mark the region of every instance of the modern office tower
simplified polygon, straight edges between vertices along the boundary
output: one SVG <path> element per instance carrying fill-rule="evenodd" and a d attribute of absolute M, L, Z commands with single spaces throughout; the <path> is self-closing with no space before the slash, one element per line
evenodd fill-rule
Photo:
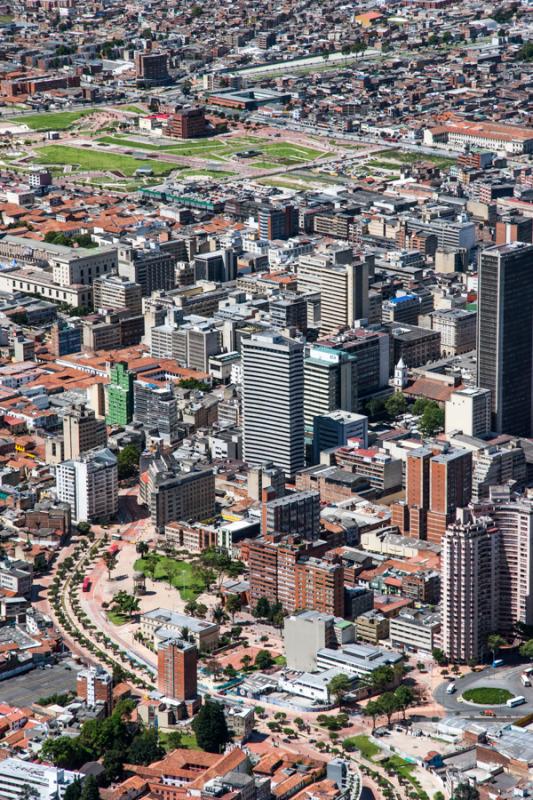
<path fill-rule="evenodd" d="M 164 641 L 159 644 L 157 653 L 158 657 L 157 686 L 160 692 L 166 697 L 181 701 L 194 700 L 197 696 L 197 667 L 198 655 L 196 645 L 176 638 Z"/>
<path fill-rule="evenodd" d="M 134 420 L 142 424 L 147 432 L 153 432 L 166 443 L 171 444 L 178 436 L 178 412 L 177 401 L 170 384 L 162 385 L 137 379 L 134 383 Z"/>
<path fill-rule="evenodd" d="M 278 533 L 299 535 L 308 540 L 313 540 L 318 538 L 320 527 L 320 493 L 313 491 L 296 492 L 289 495 L 264 502 L 262 508 L 262 533 L 265 535 Z"/>
<path fill-rule="evenodd" d="M 237 276 L 237 254 L 234 248 L 230 247 L 226 247 L 219 250 L 202 253 L 197 253 L 194 258 L 194 273 L 196 281 L 204 280 L 222 283 L 235 280 Z"/>
<path fill-rule="evenodd" d="M 335 347 L 324 344 L 317 344 L 311 346 L 307 351 L 304 363 L 304 422 L 307 439 L 311 439 L 313 434 L 314 417 L 327 414 L 338 409 L 354 413 L 357 409 L 358 369 L 357 358 L 354 354 Z"/>
<path fill-rule="evenodd" d="M 134 377 L 133 373 L 129 371 L 125 362 L 119 362 L 112 365 L 110 369 L 110 382 L 108 386 L 108 410 L 106 420 L 109 425 L 124 426 L 132 421 L 134 406 Z"/>
<path fill-rule="evenodd" d="M 295 593 L 295 608 L 313 610 L 339 617 L 343 617 L 344 609 L 344 571 L 342 565 L 311 557 L 303 557 L 296 563 L 294 575 Z"/>
<path fill-rule="evenodd" d="M 70 408 L 63 417 L 64 460 L 77 459 L 82 454 L 93 449 L 107 446 L 107 431 L 105 421 L 96 417 L 95 412 L 82 406 Z"/>
<path fill-rule="evenodd" d="M 144 504 L 149 508 L 152 524 L 161 532 L 169 521 L 201 521 L 213 516 L 215 505 L 215 481 L 212 469 L 183 469 L 171 455 L 160 452 L 142 454 L 140 466 L 141 478 L 139 484 L 139 503 Z"/>
<path fill-rule="evenodd" d="M 302 343 L 284 337 L 272 332 L 253 335 L 242 342 L 243 382 L 244 458 L 250 465 L 258 465 L 270 460 L 283 470 L 287 476 L 291 476 L 304 467 L 304 423 L 303 406 L 304 384 L 304 347 Z"/>
<path fill-rule="evenodd" d="M 118 507 L 118 477 L 117 460 L 114 454 L 106 448 L 90 451 L 75 460 L 71 459 L 58 464 L 56 468 L 56 494 L 60 501 L 70 503 L 73 522 L 86 521 L 108 521 L 113 519 L 116 515 Z"/>
<path fill-rule="evenodd" d="M 126 308 L 136 315 L 142 314 L 142 287 L 138 284 L 121 275 L 108 275 L 96 279 L 93 283 L 93 304 L 95 309 L 105 309 L 113 311 Z"/>
<path fill-rule="evenodd" d="M 498 445 L 488 445 L 473 452 L 472 498 L 474 502 L 478 502 L 488 497 L 492 486 L 501 486 L 510 481 L 515 482 L 522 486 L 526 486 L 527 474 L 527 463 L 523 448 L 519 446 L 517 440 L 513 440 Z"/>
<path fill-rule="evenodd" d="M 284 240 L 296 235 L 298 231 L 299 216 L 297 207 L 290 204 L 276 206 L 263 206 L 258 209 L 258 221 L 260 238 L 264 240 Z"/>
<path fill-rule="evenodd" d="M 382 320 L 384 323 L 395 322 L 403 322 L 417 326 L 421 306 L 420 301 L 417 295 L 404 293 L 390 298 L 382 303 Z"/>
<path fill-rule="evenodd" d="M 475 522 L 469 521 L 455 523 L 449 526 L 442 540 L 442 597 L 441 601 L 442 617 L 442 648 L 451 661 L 467 662 L 472 659 L 476 661 L 480 660 L 486 650 L 486 638 L 498 628 L 500 593 L 499 585 L 500 569 L 500 535 L 487 520 Z"/>
<path fill-rule="evenodd" d="M 533 431 L 533 245 L 517 242 L 487 248 L 480 254 L 478 281 L 477 380 L 478 386 L 491 390 L 492 412 L 492 429 L 498 432 L 529 437 Z"/>
<path fill-rule="evenodd" d="M 453 392 L 445 405 L 445 433 L 461 431 L 465 436 L 476 437 L 481 437 L 490 432 L 491 418 L 491 395 L 489 390 L 475 387 L 467 387 Z"/>
<path fill-rule="evenodd" d="M 175 267 L 176 259 L 170 250 L 159 248 L 138 249 L 124 245 L 119 248 L 118 257 L 118 273 L 131 281 L 141 285 L 143 297 L 149 297 L 155 290 L 169 290 L 175 287 Z"/>
<path fill-rule="evenodd" d="M 277 467 L 271 462 L 265 462 L 264 464 L 250 468 L 247 475 L 248 481 L 247 486 L 248 496 L 252 499 L 258 501 L 262 500 L 263 490 L 268 490 L 270 496 L 277 497 L 282 497 L 285 493 L 285 476 L 282 470 Z"/>
<path fill-rule="evenodd" d="M 167 54 L 162 52 L 155 52 L 149 51 L 135 53 L 135 64 L 136 76 L 138 83 L 147 86 L 153 86 L 167 83 L 169 79 L 167 64 L 168 60 Z"/>
<path fill-rule="evenodd" d="M 349 439 L 359 439 L 362 448 L 366 448 L 368 441 L 368 417 L 363 415 L 340 410 L 324 415 L 316 416 L 314 420 L 313 441 L 313 462 L 318 463 L 320 459 L 320 453 L 325 450 L 346 445 Z"/>
<path fill-rule="evenodd" d="M 318 341 L 317 346 L 343 351 L 357 360 L 357 396 L 359 401 L 369 396 L 388 386 L 390 368 L 390 343 L 388 334 L 361 327 L 355 327 L 340 334 Z"/>
<path fill-rule="evenodd" d="M 368 317 L 369 297 L 369 269 L 366 261 L 355 261 L 350 250 L 350 260 L 347 262 L 342 259 L 334 259 L 331 253 L 300 256 L 297 275 L 298 290 L 304 292 L 320 292 L 321 321 L 320 330 L 322 335 L 330 334 L 341 327 L 352 327 L 354 321 Z"/>
<path fill-rule="evenodd" d="M 428 447 L 422 447 L 411 451 L 406 457 L 406 502 L 392 505 L 393 522 L 400 528 L 401 532 L 414 538 L 425 539 L 439 545 L 447 526 L 454 520 L 456 509 L 466 507 L 472 498 L 472 455 L 470 450 L 445 448 L 440 453 Z"/>
<path fill-rule="evenodd" d="M 81 351 L 81 340 L 82 336 L 81 323 L 71 324 L 59 319 L 52 327 L 51 334 L 51 350 L 54 355 L 61 356 Z"/>
<path fill-rule="evenodd" d="M 205 110 L 201 107 L 195 108 L 184 108 L 171 115 L 168 121 L 166 132 L 168 136 L 180 139 L 198 138 L 206 135 L 208 131 L 207 122 L 205 116 Z"/>
<path fill-rule="evenodd" d="M 104 703 L 108 714 L 111 713 L 113 706 L 113 678 L 107 671 L 100 667 L 88 667 L 79 671 L 77 675 L 76 686 L 76 691 L 77 697 L 86 702 L 88 706 L 93 706 L 98 702 Z"/>

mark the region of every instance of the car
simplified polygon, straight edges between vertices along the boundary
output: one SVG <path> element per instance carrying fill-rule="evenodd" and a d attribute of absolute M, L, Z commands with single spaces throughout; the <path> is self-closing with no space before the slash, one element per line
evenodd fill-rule
<path fill-rule="evenodd" d="M 494 710 L 490 709 L 485 709 L 480 713 L 484 716 L 491 717 L 495 717 L 496 715 Z"/>

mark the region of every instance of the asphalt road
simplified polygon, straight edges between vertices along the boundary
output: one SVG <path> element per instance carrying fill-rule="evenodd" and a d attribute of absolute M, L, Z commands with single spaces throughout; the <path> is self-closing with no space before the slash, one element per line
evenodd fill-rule
<path fill-rule="evenodd" d="M 74 667 L 69 671 L 63 662 L 49 669 L 35 669 L 27 673 L 10 678 L 0 682 L 0 701 L 12 705 L 25 707 L 34 703 L 42 697 L 75 689 L 76 685 L 76 670 L 82 669 L 80 666 Z"/>
<path fill-rule="evenodd" d="M 434 698 L 450 714 L 474 719 L 485 718 L 481 713 L 484 708 L 490 708 L 498 718 L 520 718 L 533 711 L 533 687 L 524 687 L 521 682 L 520 675 L 524 669 L 524 665 L 507 668 L 488 668 L 480 672 L 468 674 L 455 680 L 456 692 L 451 695 L 446 693 L 447 686 L 453 681 L 446 681 L 439 685 L 434 693 Z M 526 703 L 512 708 L 505 706 L 478 706 L 461 702 L 460 698 L 465 690 L 478 687 L 504 688 L 516 696 L 520 695 L 526 697 Z"/>

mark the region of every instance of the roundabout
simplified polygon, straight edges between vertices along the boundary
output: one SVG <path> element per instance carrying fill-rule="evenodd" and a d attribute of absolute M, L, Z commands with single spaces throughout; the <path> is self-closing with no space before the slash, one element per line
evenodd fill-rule
<path fill-rule="evenodd" d="M 481 686 L 468 689 L 464 691 L 460 698 L 464 702 L 474 705 L 493 706 L 505 705 L 507 701 L 511 699 L 515 696 L 512 692 L 505 688 Z"/>
<path fill-rule="evenodd" d="M 483 719 L 487 716 L 510 720 L 521 718 L 533 711 L 533 687 L 524 687 L 520 679 L 524 666 L 494 668 L 488 667 L 479 672 L 471 672 L 454 680 L 456 690 L 452 695 L 447 692 L 450 682 L 445 680 L 434 690 L 435 701 L 444 709 L 446 714 L 474 719 Z M 525 697 L 525 703 L 511 707 L 506 705 L 507 701 L 518 696 Z M 491 713 L 486 715 L 485 710 Z"/>

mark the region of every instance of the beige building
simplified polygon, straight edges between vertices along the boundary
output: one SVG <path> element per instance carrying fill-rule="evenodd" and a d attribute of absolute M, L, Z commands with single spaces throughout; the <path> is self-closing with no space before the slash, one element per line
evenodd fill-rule
<path fill-rule="evenodd" d="M 392 647 L 399 647 L 408 650 L 422 651 L 431 653 L 435 646 L 441 625 L 439 615 L 425 611 L 408 608 L 400 610 L 398 616 L 390 619 L 389 632 Z"/>
<path fill-rule="evenodd" d="M 480 437 L 490 432 L 491 420 L 491 395 L 490 390 L 481 388 L 469 387 L 453 392 L 445 405 L 445 432 L 449 433 L 460 430 L 464 435 L 472 437 Z"/>
<path fill-rule="evenodd" d="M 166 608 L 157 608 L 140 615 L 140 632 L 146 639 L 155 644 L 165 639 L 181 637 L 185 628 L 192 637 L 199 651 L 211 651 L 216 648 L 219 638 L 219 628 L 218 624 L 177 613 Z"/>
<path fill-rule="evenodd" d="M 96 417 L 94 411 L 84 407 L 78 408 L 73 407 L 63 417 L 64 460 L 75 459 L 84 453 L 95 448 L 107 446 L 107 431 L 105 421 Z"/>
<path fill-rule="evenodd" d="M 106 309 L 114 311 L 118 309 L 127 308 L 134 314 L 142 314 L 142 287 L 138 284 L 123 276 L 115 275 L 107 275 L 97 278 L 93 283 L 93 304 L 95 309 Z"/>
<path fill-rule="evenodd" d="M 358 616 L 355 621 L 357 639 L 376 644 L 382 639 L 388 638 L 389 632 L 389 619 L 379 612 L 373 609 Z"/>

